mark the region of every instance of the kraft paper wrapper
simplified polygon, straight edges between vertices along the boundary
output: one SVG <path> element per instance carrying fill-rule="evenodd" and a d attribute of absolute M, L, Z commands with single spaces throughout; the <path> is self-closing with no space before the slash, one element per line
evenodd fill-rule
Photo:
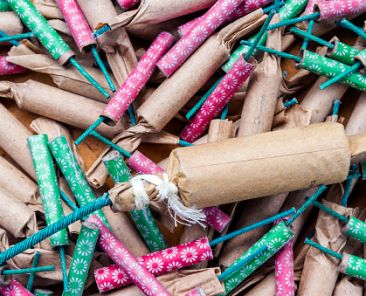
<path fill-rule="evenodd" d="M 4 106 L 0 104 L 0 146 L 6 153 L 9 156 L 30 176 L 35 180 L 35 175 L 33 167 L 33 163 L 31 157 L 27 144 L 27 138 L 32 135 L 30 131 L 7 110 Z"/>
<path fill-rule="evenodd" d="M 16 47 L 12 47 L 8 54 L 8 61 L 17 65 L 19 65 L 32 71 L 49 75 L 55 84 L 61 89 L 103 102 L 106 102 L 106 98 L 80 74 L 77 70 L 72 67 L 64 67 L 60 65 L 54 60 L 44 53 L 40 52 L 38 48 L 28 41 Z M 91 67 L 84 67 L 85 69 L 109 94 L 110 90 L 106 81 L 101 71 Z"/>
<path fill-rule="evenodd" d="M 229 56 L 230 50 L 239 39 L 262 24 L 265 18 L 261 10 L 257 10 L 224 28 L 218 33 L 209 38 L 175 73 L 173 76 L 165 80 L 143 104 L 136 110 L 139 120 L 139 124 L 129 129 L 114 139 L 114 142 L 123 148 L 129 151 L 133 151 L 137 148 L 141 141 L 141 135 L 147 133 L 155 133 L 161 131 L 165 126 L 179 111 L 212 76 L 220 66 Z M 100 161 L 109 150 L 105 150 L 101 155 L 87 172 L 87 176 L 91 185 L 98 188 L 105 183 L 108 175 L 106 170 Z M 208 55 L 211 59 L 206 59 Z M 194 77 L 191 73 L 195 73 Z"/>
<path fill-rule="evenodd" d="M 238 137 L 246 136 L 268 131 L 271 130 L 274 113 L 276 108 L 280 85 L 282 80 L 282 74 L 281 70 L 280 59 L 274 55 L 265 52 L 262 62 L 258 64 L 251 77 L 250 80 L 242 111 L 240 124 L 238 132 Z M 277 29 L 269 32 L 266 46 L 274 49 L 281 50 L 281 29 Z M 272 20 L 271 23 L 275 23 L 279 22 L 279 18 L 277 14 Z"/>
<path fill-rule="evenodd" d="M 189 270 L 181 270 L 157 277 L 157 278 L 162 284 L 172 295 L 177 296 L 184 296 L 188 292 L 196 287 L 200 287 L 208 296 L 212 296 L 217 295 L 224 293 L 224 289 L 221 284 L 216 277 L 220 274 L 219 268 L 207 268 L 209 269 Z M 132 285 L 123 289 L 108 294 L 108 295 L 123 296 L 142 296 L 144 295 L 137 287 Z"/>
<path fill-rule="evenodd" d="M 274 272 L 272 272 L 269 274 L 262 280 L 246 293 L 245 292 L 245 296 L 275 296 L 275 279 Z"/>
<path fill-rule="evenodd" d="M 305 127 L 309 125 L 310 125 L 312 113 L 311 111 L 304 108 L 300 105 L 295 105 L 290 108 L 285 110 L 278 114 L 274 117 L 273 126 L 273 130 L 279 130 L 300 127 Z"/>
<path fill-rule="evenodd" d="M 0 31 L 1 31 L 9 35 L 14 35 L 22 33 L 24 29 L 23 25 L 18 16 L 13 12 L 8 11 L 10 12 L 0 12 Z"/>
<path fill-rule="evenodd" d="M 0 189 L 0 209 L 1 213 L 0 222 L 0 227 L 4 229 L 11 234 L 14 238 L 23 238 L 27 237 L 31 235 L 37 231 L 37 227 L 36 218 L 34 212 L 22 202 Z M 15 186 L 22 186 L 22 184 L 18 184 Z"/>
<path fill-rule="evenodd" d="M 50 118 L 70 125 L 82 129 L 87 129 L 98 117 L 105 104 L 71 93 L 65 91 L 33 80 L 29 80 L 23 83 L 14 83 L 4 81 L 0 82 L 0 96 L 15 100 L 19 108 L 24 110 Z M 127 123 L 122 120 L 116 126 L 112 127 L 105 125 L 100 125 L 96 130 L 107 137 L 112 137 L 121 132 L 125 129 Z"/>
<path fill-rule="evenodd" d="M 347 277 L 345 277 L 337 283 L 337 284 L 334 291 L 333 296 L 363 296 L 363 287 L 355 282 L 353 282 L 351 278 Z"/>
<path fill-rule="evenodd" d="M 350 117 L 349 118 L 347 125 L 345 129 L 347 135 L 353 135 L 362 133 L 366 132 L 366 123 L 364 119 L 366 115 L 366 95 L 365 93 L 361 93 L 353 110 Z"/>
<path fill-rule="evenodd" d="M 314 248 L 310 248 L 306 256 L 298 292 L 299 296 L 303 295 L 309 296 L 314 295 L 332 295 L 337 279 L 339 273 L 338 268 L 338 260 L 330 256 L 329 256 Z M 347 241 L 347 237 L 342 232 L 343 223 L 342 222 L 320 210 L 315 228 L 316 232 L 313 240 L 325 247 L 332 249 L 332 250 L 341 253 Z M 324 204 L 341 214 L 347 216 L 352 214 L 353 210 L 349 208 L 345 208 L 339 205 L 323 200 Z"/>
<path fill-rule="evenodd" d="M 50 19 L 63 19 L 63 16 L 56 3 L 54 0 L 34 0 L 33 3 L 35 6 L 45 18 Z"/>

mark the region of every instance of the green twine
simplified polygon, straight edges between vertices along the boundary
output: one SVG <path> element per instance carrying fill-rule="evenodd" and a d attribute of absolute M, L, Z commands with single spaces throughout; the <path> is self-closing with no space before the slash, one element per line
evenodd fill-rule
<path fill-rule="evenodd" d="M 101 135 L 95 131 L 94 130 L 89 134 L 91 135 L 107 145 L 113 149 L 117 151 L 126 157 L 129 158 L 131 157 L 131 153 L 123 149 L 105 137 Z"/>
<path fill-rule="evenodd" d="M 348 223 L 349 219 L 335 211 L 331 209 L 323 204 L 319 202 L 315 201 L 313 205 L 320 209 L 324 211 L 335 218 L 345 223 Z"/>
<path fill-rule="evenodd" d="M 362 65 L 361 62 L 358 62 L 344 71 L 333 77 L 328 80 L 322 84 L 321 84 L 319 88 L 322 90 L 323 90 L 346 77 L 356 72 L 360 69 Z"/>
<path fill-rule="evenodd" d="M 331 49 L 335 48 L 334 47 L 334 44 L 316 36 L 311 34 L 308 32 L 303 31 L 295 27 L 291 27 L 293 28 L 290 28 L 290 33 L 294 34 L 305 39 L 307 39 L 315 42 L 319 44 L 327 47 Z"/>
<path fill-rule="evenodd" d="M 32 291 L 35 278 L 35 273 L 31 273 L 28 279 L 27 286 L 26 285 L 27 290 Z M 33 268 L 38 267 L 41 254 L 38 250 L 35 254 L 32 264 L 32 266 Z"/>
<path fill-rule="evenodd" d="M 308 26 L 306 33 L 309 34 L 311 34 L 315 23 L 315 20 L 313 19 L 309 21 Z M 301 48 L 302 50 L 306 50 L 309 42 L 309 38 L 304 38 Z"/>
<path fill-rule="evenodd" d="M 80 145 L 86 138 L 86 137 L 90 135 L 90 133 L 94 130 L 101 124 L 105 121 L 105 117 L 101 116 L 98 119 L 84 131 L 74 142 L 76 146 Z"/>
<path fill-rule="evenodd" d="M 333 106 L 332 115 L 337 116 L 338 116 L 339 112 L 340 104 L 341 106 L 341 101 L 338 99 L 334 101 Z"/>
<path fill-rule="evenodd" d="M 307 238 L 305 240 L 305 244 L 307 244 L 323 252 L 336 258 L 340 260 L 342 260 L 343 256 L 340 254 L 330 249 L 326 248 L 319 244 L 318 244 L 311 240 Z"/>
<path fill-rule="evenodd" d="M 183 147 L 188 147 L 193 146 L 195 145 L 191 143 L 183 140 L 181 139 L 178 140 L 178 145 L 182 146 Z"/>
<path fill-rule="evenodd" d="M 221 114 L 220 119 L 223 120 L 227 119 L 228 115 L 229 107 L 229 103 L 228 103 L 223 110 Z"/>
<path fill-rule="evenodd" d="M 60 195 L 62 200 L 74 211 L 78 208 L 74 202 L 62 191 L 60 189 Z"/>
<path fill-rule="evenodd" d="M 4 275 L 14 275 L 25 274 L 29 273 L 34 275 L 35 273 L 40 272 L 55 271 L 55 266 L 51 265 L 47 266 L 35 267 L 20 269 L 13 269 L 5 270 L 1 271 L 1 274 Z"/>
<path fill-rule="evenodd" d="M 136 118 L 133 106 L 133 104 L 131 103 L 128 108 L 128 113 L 130 120 L 131 125 L 134 126 L 137 124 Z"/>
<path fill-rule="evenodd" d="M 29 32 L 25 33 L 13 35 L 9 36 L 11 35 L 4 36 L 0 38 L 0 43 L 3 42 L 7 42 L 16 40 L 27 39 L 35 36 L 33 32 Z"/>
<path fill-rule="evenodd" d="M 19 46 L 21 44 L 17 41 L 10 41 L 11 44 L 15 46 Z M 1 31 L 0 32 L 0 37 L 3 37 L 10 36 L 5 33 Z"/>
<path fill-rule="evenodd" d="M 320 13 L 318 12 L 315 13 L 306 15 L 294 18 L 281 21 L 277 23 L 273 24 L 268 27 L 268 30 L 271 30 L 279 28 L 285 26 L 293 25 L 294 24 L 305 21 L 314 20 L 320 16 Z"/>
<path fill-rule="evenodd" d="M 298 98 L 292 98 L 292 99 L 285 102 L 283 104 L 286 109 L 290 108 L 290 107 L 299 103 L 297 99 Z"/>
<path fill-rule="evenodd" d="M 355 25 L 346 19 L 342 19 L 341 21 L 336 22 L 337 25 L 344 28 L 349 30 L 355 33 L 361 37 L 366 40 L 366 33 L 363 29 Z"/>
<path fill-rule="evenodd" d="M 93 33 L 93 37 L 96 39 L 105 33 L 111 30 L 111 27 L 108 25 L 106 24 L 100 28 Z"/>
<path fill-rule="evenodd" d="M 67 292 L 68 290 L 68 284 L 67 267 L 65 255 L 65 251 L 64 247 L 59 247 L 58 249 L 60 258 L 61 268 L 63 280 L 63 284 L 64 292 Z"/>
<path fill-rule="evenodd" d="M 353 164 L 351 167 L 350 172 L 345 182 L 345 190 L 341 200 L 341 205 L 343 206 L 347 206 L 348 204 L 349 197 L 351 193 L 351 187 L 353 180 L 353 179 L 357 179 L 361 177 L 361 175 L 358 171 L 358 169 L 357 165 Z"/>

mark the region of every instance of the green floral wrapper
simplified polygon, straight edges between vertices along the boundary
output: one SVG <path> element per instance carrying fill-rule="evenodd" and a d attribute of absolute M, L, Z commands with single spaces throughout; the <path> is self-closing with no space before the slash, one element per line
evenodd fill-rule
<path fill-rule="evenodd" d="M 249 263 L 242 268 L 237 272 L 225 279 L 224 283 L 226 295 L 232 291 L 242 282 L 257 269 L 280 250 L 284 245 L 294 237 L 294 235 L 286 225 L 282 220 L 281 222 L 276 225 L 269 231 L 248 250 L 232 264 L 234 265 L 255 252 L 263 246 L 267 246 L 267 250 L 262 253 Z"/>
<path fill-rule="evenodd" d="M 366 49 L 360 51 L 359 52 L 355 58 L 357 60 L 362 63 L 363 67 L 366 67 Z"/>
<path fill-rule="evenodd" d="M 366 260 L 362 258 L 353 255 L 347 254 L 343 254 L 343 258 L 339 267 L 339 270 L 343 273 L 349 276 L 361 279 L 362 280 L 366 281 Z"/>
<path fill-rule="evenodd" d="M 351 215 L 349 221 L 347 224 L 344 228 L 344 233 L 348 236 L 352 237 L 362 242 L 362 243 L 366 243 L 366 223 L 352 216 Z"/>
<path fill-rule="evenodd" d="M 342 63 L 329 58 L 324 57 L 313 52 L 305 51 L 301 62 L 299 65 L 300 67 L 319 75 L 325 76 L 331 78 L 344 71 L 351 67 Z M 358 72 L 345 77 L 338 83 L 344 84 L 359 90 L 364 91 L 366 90 L 366 75 L 364 75 Z"/>
<path fill-rule="evenodd" d="M 334 44 L 334 48 L 330 50 L 327 54 L 328 57 L 336 60 L 345 64 L 352 65 L 355 63 L 354 58 L 358 55 L 360 51 L 359 50 L 336 39 L 337 40 L 332 40 L 330 41 Z"/>
<path fill-rule="evenodd" d="M 307 4 L 309 0 L 287 0 L 285 4 L 280 8 L 278 14 L 281 21 L 288 20 L 298 15 L 303 11 Z M 231 55 L 227 62 L 221 67 L 223 71 L 228 72 L 238 60 L 242 55 L 246 54 L 250 47 L 247 45 L 240 45 Z M 265 45 L 267 38 L 268 34 L 266 32 L 262 37 L 258 45 Z M 255 39 L 256 35 L 255 35 L 248 40 L 251 42 Z"/>
<path fill-rule="evenodd" d="M 84 222 L 77 240 L 72 260 L 69 271 L 68 278 L 68 291 L 63 293 L 63 296 L 82 296 L 83 292 L 89 272 L 90 266 L 93 259 L 94 252 L 96 244 L 98 240 L 99 232 L 99 228 L 93 224 L 86 222 Z"/>
<path fill-rule="evenodd" d="M 34 294 L 36 296 L 48 296 L 53 295 L 53 292 L 49 290 L 39 289 L 35 289 Z"/>
<path fill-rule="evenodd" d="M 133 210 L 129 212 L 140 234 L 144 240 L 147 246 L 151 252 L 159 251 L 168 247 L 160 230 L 149 208 L 147 208 L 140 210 Z M 103 162 L 107 169 L 111 177 L 115 183 L 125 182 L 129 180 L 132 176 L 126 164 L 121 155 L 117 152 L 113 151 L 104 158 Z"/>
<path fill-rule="evenodd" d="M 39 188 L 42 204 L 44 209 L 47 226 L 63 218 L 63 210 L 54 166 L 51 154 L 48 148 L 48 136 L 44 134 L 42 135 L 36 135 L 28 138 L 28 144 L 33 162 L 37 181 Z M 52 247 L 57 247 L 69 245 L 68 235 L 66 228 L 49 237 Z"/>
<path fill-rule="evenodd" d="M 9 11 L 10 9 L 9 4 L 8 6 L 7 0 L 0 0 L 0 12 L 2 12 Z"/>
<path fill-rule="evenodd" d="M 70 56 L 74 55 L 71 48 L 70 48 L 56 31 L 49 25 L 47 21 L 34 6 L 31 1 L 27 0 L 8 0 L 8 4 L 13 11 L 15 12 L 30 31 L 34 32 L 36 37 L 49 52 L 55 60 L 59 61 L 60 59 L 63 60 L 62 56 L 65 55 Z"/>
<path fill-rule="evenodd" d="M 83 171 L 79 165 L 67 141 L 65 136 L 61 136 L 56 138 L 48 144 L 52 153 L 66 180 L 79 206 L 83 206 L 95 200 L 96 198 L 91 188 L 88 183 Z M 98 210 L 93 214 L 96 214 L 107 227 L 110 228 L 109 224 L 102 210 Z"/>

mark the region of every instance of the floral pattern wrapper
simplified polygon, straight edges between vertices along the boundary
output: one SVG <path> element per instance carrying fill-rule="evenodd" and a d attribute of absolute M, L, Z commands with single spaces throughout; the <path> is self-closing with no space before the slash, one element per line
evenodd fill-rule
<path fill-rule="evenodd" d="M 83 171 L 77 161 L 69 145 L 65 136 L 60 136 L 49 142 L 49 146 L 52 153 L 72 192 L 79 206 L 83 206 L 95 200 L 96 198 L 93 191 L 89 185 L 87 181 Z M 106 226 L 110 227 L 108 222 L 102 210 L 95 211 L 95 213 L 103 222 Z"/>
<path fill-rule="evenodd" d="M 124 11 L 128 10 L 132 8 L 139 3 L 140 3 L 141 0 L 117 0 L 117 1 L 119 5 Z"/>
<path fill-rule="evenodd" d="M 345 64 L 352 65 L 355 63 L 354 59 L 359 53 L 361 51 L 351 46 L 339 41 L 336 37 L 334 39 L 330 41 L 334 44 L 334 48 L 330 50 L 327 52 L 327 56 L 340 62 Z"/>
<path fill-rule="evenodd" d="M 278 253 L 275 260 L 275 272 L 276 292 L 276 296 L 295 296 L 294 268 L 293 249 L 293 240 L 291 239 Z"/>
<path fill-rule="evenodd" d="M 153 253 L 138 258 L 139 264 L 156 276 L 168 273 L 179 269 L 197 264 L 204 261 L 213 259 L 212 251 L 206 236 L 200 239 Z M 105 292 L 110 290 L 119 288 L 123 286 L 128 285 L 131 281 L 123 270 L 116 265 L 110 265 L 110 266 L 98 269 L 94 272 L 96 283 L 100 292 Z"/>
<path fill-rule="evenodd" d="M 360 14 L 366 11 L 366 2 L 363 0 L 331 0 L 327 1 L 320 1 L 316 3 L 316 7 L 320 14 L 319 21 L 327 20 L 331 20 L 338 19 L 355 15 Z"/>
<path fill-rule="evenodd" d="M 301 62 L 299 65 L 300 67 L 319 75 L 325 76 L 331 78 L 347 70 L 350 66 L 344 64 L 340 62 L 330 59 L 309 51 L 305 51 Z M 366 91 L 366 76 L 359 72 L 349 75 L 338 82 L 344 84 L 362 91 Z"/>
<path fill-rule="evenodd" d="M 342 260 L 339 266 L 339 267 L 340 272 L 352 277 L 358 278 L 362 280 L 366 281 L 366 260 L 362 258 L 349 254 L 344 253 L 343 256 Z"/>
<path fill-rule="evenodd" d="M 234 66 L 224 77 L 202 106 L 191 123 L 185 127 L 181 134 L 181 138 L 186 141 L 193 142 L 199 138 L 207 129 L 211 120 L 215 118 L 224 108 L 233 96 L 236 91 L 251 74 L 256 67 L 245 61 L 243 56 L 237 60 Z"/>
<path fill-rule="evenodd" d="M 34 295 L 19 283 L 19 282 L 14 279 L 12 279 L 10 283 L 11 284 L 0 286 L 0 294 L 4 296 L 32 296 Z"/>
<path fill-rule="evenodd" d="M 10 8 L 7 2 L 7 0 L 0 0 L 0 12 L 3 12 L 10 11 Z"/>
<path fill-rule="evenodd" d="M 80 51 L 83 51 L 85 47 L 89 46 L 93 44 L 96 44 L 96 40 L 92 37 L 92 32 L 87 21 L 76 0 L 56 0 L 57 4 L 60 9 L 69 28 L 74 40 Z"/>
<path fill-rule="evenodd" d="M 214 228 L 217 232 L 221 233 L 226 227 L 229 223 L 231 219 L 229 215 L 228 215 L 218 207 L 210 207 L 202 209 L 206 216 L 206 223 L 210 226 Z"/>
<path fill-rule="evenodd" d="M 243 281 L 264 263 L 280 250 L 280 249 L 294 237 L 294 235 L 282 220 L 270 230 L 248 250 L 233 263 L 233 265 L 237 264 L 246 257 L 256 251 L 263 246 L 267 246 L 267 250 L 266 250 L 259 255 L 253 260 L 242 268 L 225 279 L 224 284 L 226 293 L 228 294 L 232 291 Z"/>
<path fill-rule="evenodd" d="M 84 222 L 82 226 L 78 237 L 73 256 L 69 271 L 68 278 L 68 286 L 69 288 L 67 292 L 63 292 L 63 296 L 82 296 L 83 292 L 89 272 L 90 266 L 93 259 L 96 244 L 98 240 L 99 233 L 99 229 L 96 225 L 86 222 Z"/>
<path fill-rule="evenodd" d="M 196 288 L 192 290 L 185 294 L 185 296 L 205 296 L 206 294 L 202 288 Z"/>
<path fill-rule="evenodd" d="M 194 27 L 191 28 L 169 51 L 158 63 L 157 65 L 167 78 L 172 75 L 195 51 L 199 47 L 204 43 L 207 38 L 211 35 L 223 24 L 230 18 L 232 14 L 245 0 L 219 0 L 204 15 L 200 21 L 196 23 Z"/>
<path fill-rule="evenodd" d="M 19 17 L 29 30 L 33 32 L 36 37 L 49 52 L 55 60 L 56 60 L 61 64 L 63 64 L 69 60 L 74 54 L 69 46 L 65 42 L 57 32 L 49 25 L 47 21 L 34 6 L 30 0 L 7 0 L 10 7 Z"/>
<path fill-rule="evenodd" d="M 130 104 L 134 101 L 153 73 L 154 70 L 157 63 L 168 50 L 174 42 L 174 36 L 167 32 L 161 32 L 148 49 L 139 61 L 137 65 L 119 89 L 113 96 L 107 105 L 102 111 L 101 115 L 108 119 L 108 124 L 116 124 L 121 118 L 128 108 Z"/>
<path fill-rule="evenodd" d="M 7 57 L 5 56 L 0 56 L 0 76 L 3 75 L 24 74 L 22 73 L 24 73 L 28 70 L 22 67 L 11 63 L 7 61 Z"/>
<path fill-rule="evenodd" d="M 53 295 L 53 292 L 49 290 L 41 289 L 35 289 L 34 291 L 34 295 L 37 296 L 49 296 Z"/>
<path fill-rule="evenodd" d="M 306 6 L 305 11 L 305 15 L 311 14 L 315 12 L 314 7 L 315 9 L 315 4 L 320 1 L 324 1 L 322 0 L 309 0 Z"/>
<path fill-rule="evenodd" d="M 148 296 L 171 296 L 162 285 L 148 270 L 148 269 L 141 265 L 137 260 L 130 252 L 102 222 L 95 216 L 90 216 L 87 221 L 95 224 L 99 227 L 100 231 L 99 245 L 101 248 L 115 263 L 136 286 Z"/>
<path fill-rule="evenodd" d="M 49 225 L 63 218 L 63 209 L 54 166 L 51 154 L 48 148 L 48 136 L 44 134 L 42 135 L 35 135 L 28 138 L 28 144 L 33 162 L 37 181 L 39 188 L 42 203 L 45 214 L 46 223 Z M 52 247 L 56 247 L 65 246 L 69 244 L 67 229 L 66 228 L 49 237 Z"/>
<path fill-rule="evenodd" d="M 150 251 L 153 252 L 167 248 L 167 245 L 161 232 L 149 208 L 138 210 L 133 210 L 129 212 L 140 234 L 143 238 Z M 127 166 L 122 157 L 117 151 L 113 151 L 104 158 L 103 157 L 103 162 L 112 178 L 115 183 L 126 182 L 132 177 Z M 136 151 L 132 156 L 136 155 Z"/>
<path fill-rule="evenodd" d="M 286 20 L 293 18 L 302 12 L 309 0 L 288 0 L 279 10 L 279 17 L 281 21 Z M 223 71 L 228 72 L 234 65 L 241 56 L 246 54 L 250 47 L 244 44 L 240 46 L 233 52 L 228 60 L 221 68 Z M 267 33 L 265 33 L 261 39 L 258 45 L 265 45 L 267 38 Z M 255 38 L 256 35 L 248 39 L 252 42 Z"/>
<path fill-rule="evenodd" d="M 365 244 L 366 242 L 366 223 L 358 219 L 353 216 L 350 216 L 349 220 L 345 227 L 344 227 L 343 231 L 346 235 L 354 238 L 360 241 Z"/>

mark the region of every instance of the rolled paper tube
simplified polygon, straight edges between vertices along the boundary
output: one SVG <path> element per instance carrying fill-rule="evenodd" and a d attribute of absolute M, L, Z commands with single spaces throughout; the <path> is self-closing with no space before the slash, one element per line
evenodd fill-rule
<path fill-rule="evenodd" d="M 215 5 L 211 7 L 203 17 L 201 21 L 197 22 L 168 52 L 157 64 L 158 68 L 168 77 L 172 75 L 196 50 L 199 47 L 216 31 L 216 29 L 226 22 L 234 11 L 236 9 L 245 1 L 241 0 L 219 0 Z"/>
<path fill-rule="evenodd" d="M 56 60 L 62 65 L 66 63 L 74 54 L 72 50 L 65 42 L 57 32 L 49 25 L 47 21 L 34 6 L 31 1 L 27 0 L 8 0 L 8 3 L 11 9 L 15 12 L 30 31 L 34 32 L 37 38 L 53 57 Z"/>
<path fill-rule="evenodd" d="M 248 250 L 237 259 L 233 264 L 233 265 L 237 264 L 246 257 L 266 245 L 268 248 L 249 264 L 246 265 L 238 271 L 226 278 L 224 282 L 225 288 L 226 293 L 228 294 L 232 291 L 243 281 L 269 259 L 275 254 L 287 243 L 295 236 L 282 220 L 270 230 Z"/>
<path fill-rule="evenodd" d="M 349 254 L 344 253 L 340 264 L 339 267 L 340 272 L 352 277 L 358 278 L 362 280 L 366 281 L 366 260 L 362 258 Z"/>
<path fill-rule="evenodd" d="M 0 12 L 3 12 L 10 11 L 10 8 L 7 2 L 7 0 L 0 0 Z"/>
<path fill-rule="evenodd" d="M 54 157 L 70 188 L 74 195 L 76 200 L 81 207 L 92 201 L 96 198 L 93 191 L 89 185 L 82 170 L 79 165 L 69 145 L 65 136 L 60 136 L 48 143 L 51 151 Z M 101 219 L 104 224 L 110 227 L 105 215 L 102 210 L 98 210 L 95 214 Z"/>
<path fill-rule="evenodd" d="M 158 296 L 171 296 L 162 285 L 146 268 L 139 264 L 137 260 L 114 235 L 95 215 L 86 220 L 99 226 L 100 232 L 99 245 L 104 252 L 113 260 L 115 264 L 123 270 L 129 279 L 142 291 L 147 295 Z M 149 256 L 150 259 L 151 254 Z"/>
<path fill-rule="evenodd" d="M 28 70 L 22 67 L 8 62 L 6 58 L 6 56 L 0 56 L 0 75 L 5 75 L 22 74 L 24 73 Z"/>
<path fill-rule="evenodd" d="M 187 267 L 209 260 L 213 259 L 213 255 L 207 237 L 204 237 L 199 239 L 180 245 L 139 257 L 137 260 L 141 266 L 151 272 L 155 276 L 164 274 L 175 271 L 182 268 Z M 100 292 L 104 292 L 125 286 L 132 282 L 127 273 L 116 265 L 110 265 L 110 266 L 98 269 L 94 273 L 97 285 Z"/>
<path fill-rule="evenodd" d="M 134 101 L 141 90 L 145 85 L 151 76 L 155 68 L 156 64 L 170 47 L 174 41 L 174 37 L 169 33 L 163 32 L 157 36 L 151 45 L 139 61 L 137 65 L 119 89 L 113 96 L 106 107 L 103 110 L 101 114 L 105 119 L 105 123 L 112 125 L 116 124 L 127 110 L 131 103 Z"/>
<path fill-rule="evenodd" d="M 72 260 L 69 271 L 68 278 L 68 291 L 63 293 L 64 296 L 82 296 L 86 283 L 87 278 L 89 273 L 90 266 L 92 262 L 96 244 L 98 240 L 99 233 L 99 229 L 96 225 L 86 222 L 84 222 L 81 228 L 76 244 Z"/>
<path fill-rule="evenodd" d="M 91 45 L 96 45 L 96 40 L 92 37 L 92 32 L 86 20 L 84 15 L 79 6 L 76 0 L 56 0 L 57 5 L 60 9 L 69 28 L 75 42 L 81 52 L 83 52 L 85 48 Z"/>
<path fill-rule="evenodd" d="M 34 295 L 37 296 L 49 296 L 53 295 L 53 292 L 49 290 L 41 289 L 35 289 L 34 291 Z"/>
<path fill-rule="evenodd" d="M 358 219 L 353 216 L 350 216 L 349 219 L 348 223 L 346 225 L 343 230 L 345 234 L 356 239 L 361 241 L 362 243 L 366 243 L 366 223 Z"/>
<path fill-rule="evenodd" d="M 132 8 L 139 3 L 140 3 L 141 0 L 117 0 L 117 1 L 120 6 L 124 11 L 128 10 Z"/>
<path fill-rule="evenodd" d="M 42 135 L 35 135 L 28 138 L 28 145 L 30 150 L 41 198 L 47 225 L 49 225 L 63 218 L 63 211 L 57 179 L 55 169 L 53 163 L 51 154 L 48 148 L 48 136 L 44 134 Z M 50 237 L 51 246 L 53 247 L 67 246 L 69 243 L 67 229 L 63 229 Z"/>
<path fill-rule="evenodd" d="M 12 279 L 10 283 L 11 284 L 0 286 L 0 294 L 4 296 L 14 296 L 12 295 L 21 296 L 33 296 L 33 294 L 25 288 L 17 281 L 14 279 Z"/>
<path fill-rule="evenodd" d="M 249 78 L 255 67 L 251 64 L 245 61 L 244 57 L 241 57 L 235 64 L 231 70 L 226 74 L 212 93 L 207 99 L 191 123 L 185 127 L 181 134 L 182 139 L 189 142 L 193 142 L 196 140 L 205 132 L 209 125 L 211 120 L 221 113 L 234 94 L 244 81 Z"/>
<path fill-rule="evenodd" d="M 344 43 L 339 41 L 337 38 L 333 38 L 330 42 L 335 45 L 334 46 L 333 48 L 328 50 L 327 52 L 327 56 L 345 64 L 352 65 L 355 63 L 354 59 L 358 54 L 361 51 L 357 49 Z"/>
<path fill-rule="evenodd" d="M 294 296 L 295 294 L 294 266 L 293 249 L 293 240 L 291 239 L 278 253 L 275 260 L 275 270 L 276 292 L 276 296 Z"/>
<path fill-rule="evenodd" d="M 300 67 L 307 70 L 319 75 L 325 76 L 329 78 L 332 78 L 339 74 L 349 70 L 351 66 L 346 65 L 337 61 L 330 59 L 309 51 L 305 51 L 302 60 L 299 64 Z M 366 91 L 366 75 L 359 73 L 354 73 L 348 76 L 343 78 L 339 83 L 349 86 L 362 91 Z"/>
<path fill-rule="evenodd" d="M 185 294 L 184 296 L 205 296 L 207 295 L 202 288 L 196 288 L 192 290 Z"/>
<path fill-rule="evenodd" d="M 6 12 L 0 12 L 0 37 L 4 37 L 8 35 L 14 35 L 22 33 L 24 29 L 23 25 L 21 21 L 17 15 L 13 12 L 12 11 L 8 11 Z M 7 0 L 4 1 L 7 2 Z"/>
<path fill-rule="evenodd" d="M 306 6 L 305 11 L 305 15 L 311 14 L 315 12 L 314 8 L 316 3 L 320 1 L 318 0 L 309 0 Z"/>
<path fill-rule="evenodd" d="M 361 14 L 366 11 L 366 2 L 363 0 L 330 0 L 328 1 L 318 1 L 315 5 L 315 10 L 318 10 L 320 13 L 319 21 L 333 20 L 356 15 Z"/>

